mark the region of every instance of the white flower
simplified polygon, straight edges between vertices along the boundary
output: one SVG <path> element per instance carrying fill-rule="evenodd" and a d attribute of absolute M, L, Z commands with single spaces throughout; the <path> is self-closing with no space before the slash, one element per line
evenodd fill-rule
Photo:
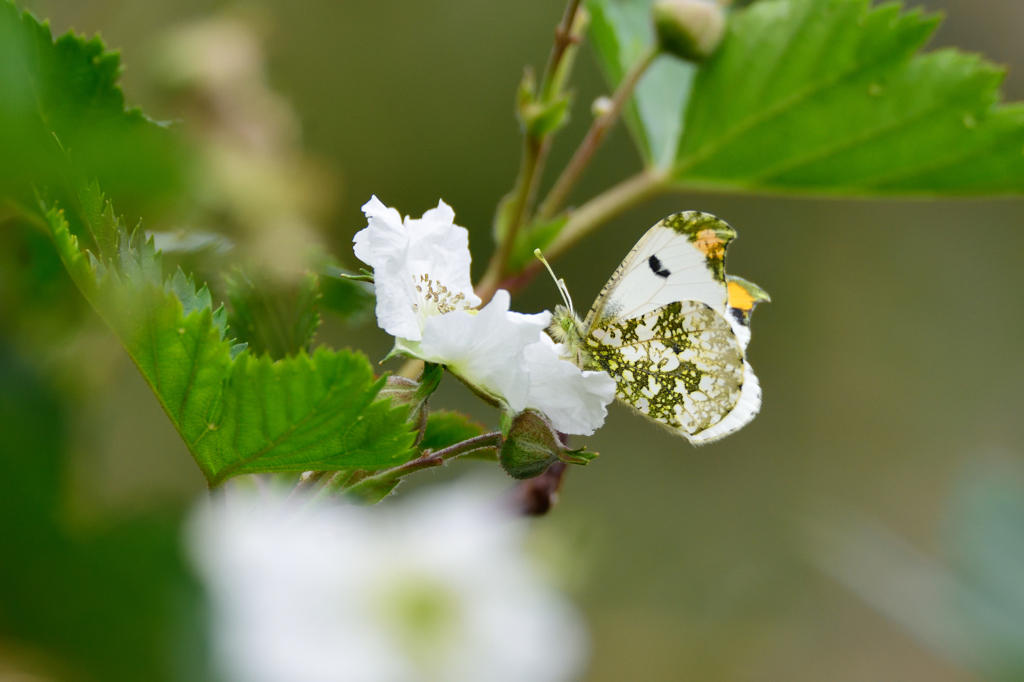
<path fill-rule="evenodd" d="M 510 294 L 500 289 L 481 311 L 457 311 L 427 319 L 422 342 L 418 346 L 417 356 L 428 361 L 446 365 L 448 369 L 466 381 L 502 399 L 517 413 L 526 407 L 530 389 L 531 376 L 526 366 L 525 349 L 538 341 L 552 318 L 549 312 L 527 315 L 509 311 Z"/>
<path fill-rule="evenodd" d="M 500 289 L 487 306 L 477 312 L 474 308 L 482 302 L 472 291 L 467 229 L 453 225 L 454 211 L 442 201 L 419 220 L 406 217 L 404 222 L 396 209 L 386 207 L 374 196 L 363 208 L 369 226 L 354 236 L 355 255 L 374 269 L 377 324 L 396 338 L 396 351 L 444 366 L 469 384 L 501 400 L 517 413 L 530 406 L 545 414 L 555 428 L 564 433 L 590 435 L 604 423 L 608 405 L 614 398 L 614 382 L 606 372 L 583 371 L 558 357 L 559 351 L 543 331 L 551 321 L 550 312 L 525 315 L 509 311 L 510 294 Z"/>
<path fill-rule="evenodd" d="M 545 414 L 555 429 L 567 434 L 592 435 L 604 422 L 607 415 L 607 407 L 615 398 L 616 382 L 607 372 L 581 370 L 574 364 L 562 358 L 565 348 L 551 340 L 546 334 L 542 334 L 540 341 L 526 348 L 525 357 L 530 377 L 527 405 Z"/>
<path fill-rule="evenodd" d="M 229 496 L 225 506 L 206 508 L 194 517 L 189 538 L 192 553 L 213 600 L 214 654 L 227 681 L 241 682 L 567 682 L 579 674 L 586 647 L 585 631 L 577 613 L 561 595 L 547 587 L 522 552 L 524 522 L 511 517 L 482 491 L 458 485 L 394 505 L 371 509 L 347 506 L 324 506 L 301 512 L 273 500 Z"/>
<path fill-rule="evenodd" d="M 474 295 L 470 274 L 471 257 L 468 246 L 468 231 L 453 224 L 454 211 L 441 200 L 437 208 L 428 210 L 419 221 L 408 217 L 403 221 L 397 210 L 387 207 L 374 196 L 362 208 L 368 220 L 368 227 L 356 234 L 354 240 L 355 256 L 374 269 L 376 297 L 376 312 L 379 326 L 396 338 L 417 341 L 421 340 L 425 323 L 430 317 L 448 312 L 474 308 L 482 302 Z"/>

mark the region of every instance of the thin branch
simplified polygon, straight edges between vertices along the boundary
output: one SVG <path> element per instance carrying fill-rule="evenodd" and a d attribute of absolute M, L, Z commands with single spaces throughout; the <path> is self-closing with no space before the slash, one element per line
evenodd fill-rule
<path fill-rule="evenodd" d="M 672 189 L 664 172 L 656 169 L 648 169 L 637 174 L 599 195 L 574 211 L 559 235 L 544 252 L 547 259 L 554 260 L 599 226 L 640 203 Z M 538 261 L 524 267 L 521 272 L 509 275 L 502 279 L 481 281 L 474 292 L 484 300 L 489 300 L 498 289 L 505 289 L 513 294 L 527 286 L 543 268 Z"/>
<path fill-rule="evenodd" d="M 309 471 L 307 476 L 304 474 L 288 496 L 288 500 L 303 496 L 315 488 L 327 473 L 326 471 Z"/>
<path fill-rule="evenodd" d="M 656 45 L 652 47 L 632 65 L 615 92 L 609 110 L 596 117 L 586 135 L 572 158 L 558 178 L 538 211 L 539 218 L 551 218 L 564 206 L 569 194 L 578 181 L 612 126 L 618 119 L 623 109 L 641 78 L 660 53 Z"/>
<path fill-rule="evenodd" d="M 337 493 L 359 493 L 361 489 L 368 490 L 397 481 L 415 472 L 444 465 L 449 460 L 484 449 L 500 447 L 503 435 L 499 432 L 492 432 L 471 438 L 438 451 L 428 451 L 419 457 L 401 465 L 373 473 L 341 471 L 334 474 L 330 480 L 319 489 L 304 509 L 308 509 Z"/>
<path fill-rule="evenodd" d="M 508 208 L 510 215 L 497 250 L 491 259 L 479 286 L 482 291 L 489 292 L 483 299 L 483 304 L 487 303 L 495 290 L 495 284 L 508 274 L 508 264 L 515 246 L 517 236 L 532 208 L 544 165 L 551 143 L 551 133 L 538 135 L 527 131 L 524 137 L 520 168 L 512 194 L 512 204 Z M 570 47 L 578 41 L 579 16 L 581 0 L 569 0 L 561 21 L 555 30 L 555 41 L 538 90 L 540 101 L 549 102 L 559 95 L 571 61 L 566 60 Z M 506 207 L 499 206 L 499 212 Z"/>
<path fill-rule="evenodd" d="M 486 290 L 506 274 L 519 230 L 523 222 L 537 174 L 541 148 L 543 143 L 540 139 L 528 134 L 524 139 L 520 169 L 513 194 L 513 203 L 511 207 L 511 215 L 497 250 L 491 258 L 486 272 L 479 285 Z M 485 305 L 490 299 L 489 295 L 481 304 Z M 499 205 L 499 212 L 503 209 Z"/>
<path fill-rule="evenodd" d="M 553 242 L 545 251 L 545 256 L 553 260 L 599 226 L 630 208 L 670 189 L 665 171 L 656 169 L 648 169 L 637 174 L 599 195 L 577 209 L 571 214 L 567 223 Z"/>
<path fill-rule="evenodd" d="M 501 444 L 502 437 L 500 432 L 492 432 L 474 437 L 435 452 L 428 451 L 420 457 L 398 466 L 368 477 L 359 482 L 370 481 L 378 481 L 403 477 L 411 473 L 425 469 L 440 466 L 447 461 L 478 450 L 495 447 Z"/>
<path fill-rule="evenodd" d="M 556 83 L 556 79 L 563 57 L 570 46 L 575 43 L 577 39 L 574 34 L 573 30 L 581 0 L 569 0 L 561 22 L 556 28 L 555 35 L 555 41 L 541 83 L 541 96 L 546 99 L 553 94 L 551 90 Z"/>

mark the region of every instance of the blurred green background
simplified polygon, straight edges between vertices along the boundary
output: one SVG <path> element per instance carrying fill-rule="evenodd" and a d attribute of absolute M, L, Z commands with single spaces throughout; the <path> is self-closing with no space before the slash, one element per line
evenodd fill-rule
<path fill-rule="evenodd" d="M 1024 462 L 1022 294 L 1024 290 L 1024 200 L 878 202 L 807 200 L 687 193 L 658 199 L 611 222 L 554 266 L 584 308 L 641 233 L 666 214 L 690 208 L 710 212 L 733 224 L 740 236 L 729 253 L 729 271 L 762 285 L 774 298 L 756 314 L 750 358 L 765 391 L 763 412 L 749 427 L 726 440 L 697 450 L 615 406 L 606 425 L 587 445 L 603 455 L 588 467 L 569 471 L 558 508 L 540 523 L 546 551 L 562 562 L 564 584 L 588 613 L 594 637 L 590 682 L 705 680 L 939 681 L 976 679 L 966 666 L 878 612 L 813 565 L 807 524 L 855 508 L 933 557 L 949 556 L 951 499 L 964 477 L 990 466 Z M 351 266 L 350 236 L 366 224 L 358 208 L 373 194 L 414 217 L 444 198 L 471 233 L 477 277 L 491 252 L 490 225 L 495 205 L 514 181 L 520 149 L 513 97 L 525 64 L 543 65 L 564 4 L 558 0 L 418 0 L 225 3 L 196 0 L 35 0 L 26 6 L 50 20 L 54 31 L 100 32 L 110 46 L 122 48 L 126 99 L 158 119 L 185 116 L 153 83 L 157 52 L 169 27 L 225 12 L 244 17 L 260 30 L 268 50 L 270 84 L 296 108 L 307 148 L 333 182 L 333 207 L 321 221 L 331 252 Z M 75 464 L 66 485 L 78 515 L 151 515 L 203 491 L 203 479 L 140 376 L 104 328 L 89 322 L 91 332 L 74 337 L 74 344 L 90 344 L 89 371 L 106 379 L 100 399 L 79 400 L 67 421 Z M 928 0 L 923 6 L 948 12 L 936 44 L 959 46 L 1010 66 L 1006 99 L 1024 99 L 1024 10 L 1018 0 Z M 559 138 L 548 170 L 559 170 L 589 122 L 589 102 L 606 91 L 590 53 L 579 59 L 573 123 Z M 639 168 L 639 158 L 619 126 L 574 195 L 585 199 Z M 360 347 L 373 358 L 384 357 L 390 340 L 371 324 L 355 329 L 328 322 L 318 338 L 325 343 Z M 551 281 L 539 278 L 513 305 L 526 313 L 554 306 L 557 294 Z M 460 387 L 446 383 L 435 403 L 494 419 Z"/>

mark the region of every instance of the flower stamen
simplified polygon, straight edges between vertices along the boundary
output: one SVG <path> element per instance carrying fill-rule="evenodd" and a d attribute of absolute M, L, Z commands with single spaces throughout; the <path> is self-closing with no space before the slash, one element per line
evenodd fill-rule
<path fill-rule="evenodd" d="M 422 312 L 426 316 L 438 315 L 468 308 L 465 293 L 450 291 L 447 286 L 434 281 L 428 274 L 413 275 L 416 290 L 420 295 L 421 301 L 414 305 L 414 310 L 418 313 Z"/>

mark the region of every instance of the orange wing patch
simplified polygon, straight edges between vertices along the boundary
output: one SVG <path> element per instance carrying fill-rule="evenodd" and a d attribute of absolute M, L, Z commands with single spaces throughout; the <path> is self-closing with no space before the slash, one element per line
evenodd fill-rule
<path fill-rule="evenodd" d="M 750 316 L 755 306 L 762 302 L 771 301 L 770 296 L 756 284 L 735 276 L 727 276 L 728 305 L 735 315 L 737 310 L 743 319 L 737 318 L 745 324 L 749 321 Z"/>
<path fill-rule="evenodd" d="M 734 281 L 728 281 L 728 306 L 747 312 L 751 311 L 758 301 L 754 297 L 748 290 L 738 283 Z"/>
<path fill-rule="evenodd" d="M 716 261 L 724 260 L 726 243 L 714 229 L 704 229 L 697 233 L 696 237 L 693 241 L 694 246 L 704 254 L 709 260 Z"/>

